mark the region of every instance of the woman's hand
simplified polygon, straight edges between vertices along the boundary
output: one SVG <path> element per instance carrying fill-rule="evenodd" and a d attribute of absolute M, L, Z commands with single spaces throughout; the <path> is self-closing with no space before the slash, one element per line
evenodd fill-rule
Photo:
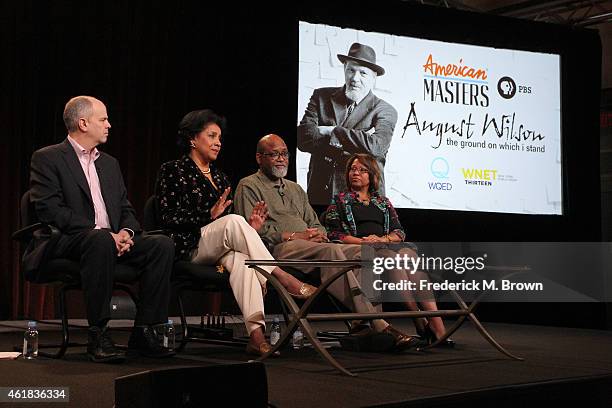
<path fill-rule="evenodd" d="M 248 220 L 248 222 L 252 228 L 254 228 L 257 232 L 262 227 L 266 220 L 268 216 L 268 212 L 266 203 L 264 201 L 260 201 L 256 203 Z"/>
<path fill-rule="evenodd" d="M 231 188 L 227 187 L 222 194 L 218 200 L 213 206 L 210 211 L 211 219 L 214 220 L 220 216 L 227 208 L 232 202 L 232 200 L 227 200 Z"/>
<path fill-rule="evenodd" d="M 381 237 L 373 234 L 362 238 L 363 242 L 389 242 L 387 236 Z"/>
<path fill-rule="evenodd" d="M 364 242 L 365 241 L 361 238 L 352 236 L 353 235 L 347 235 L 343 237 L 341 241 L 346 244 L 360 244 Z"/>

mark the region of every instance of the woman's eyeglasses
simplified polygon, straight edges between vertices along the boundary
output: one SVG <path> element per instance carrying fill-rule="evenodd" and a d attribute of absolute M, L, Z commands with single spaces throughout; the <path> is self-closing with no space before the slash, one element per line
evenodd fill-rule
<path fill-rule="evenodd" d="M 354 166 L 349 168 L 349 173 L 354 173 L 356 172 L 360 174 L 364 174 L 369 172 L 370 171 L 366 168 L 360 167 L 354 167 Z"/>

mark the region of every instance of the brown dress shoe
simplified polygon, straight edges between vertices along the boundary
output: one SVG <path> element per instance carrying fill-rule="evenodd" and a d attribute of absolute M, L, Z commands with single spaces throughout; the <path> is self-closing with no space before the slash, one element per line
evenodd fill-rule
<path fill-rule="evenodd" d="M 390 325 L 389 325 L 381 332 L 393 336 L 395 343 L 393 350 L 396 351 L 402 351 L 407 350 L 413 348 L 417 348 L 421 343 L 421 341 L 415 337 L 412 337 L 401 332 Z"/>
<path fill-rule="evenodd" d="M 272 348 L 272 347 L 268 342 L 264 341 L 258 346 L 253 345 L 251 342 L 247 343 L 246 349 L 246 353 L 249 354 L 260 356 L 262 356 L 269 352 Z M 275 357 L 280 355 L 280 351 L 275 351 L 271 356 Z"/>

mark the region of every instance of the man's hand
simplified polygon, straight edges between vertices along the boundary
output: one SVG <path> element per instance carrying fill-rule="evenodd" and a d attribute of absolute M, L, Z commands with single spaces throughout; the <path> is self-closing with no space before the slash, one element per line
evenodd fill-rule
<path fill-rule="evenodd" d="M 253 228 L 257 231 L 262 227 L 268 216 L 268 212 L 267 205 L 264 201 L 260 201 L 256 203 L 248 220 L 248 222 L 251 226 Z"/>
<path fill-rule="evenodd" d="M 316 228 L 308 228 L 304 231 L 296 232 L 293 234 L 292 239 L 300 239 L 315 242 L 329 242 L 326 233 Z"/>
<path fill-rule="evenodd" d="M 127 252 L 129 252 L 134 243 L 128 231 L 122 230 L 117 234 L 110 232 L 115 242 L 118 253 L 117 256 L 121 256 Z"/>
<path fill-rule="evenodd" d="M 336 127 L 334 126 L 324 126 L 320 125 L 322 126 L 318 126 L 318 130 L 321 135 L 325 136 L 329 136 L 331 135 L 333 130 Z"/>
<path fill-rule="evenodd" d="M 232 200 L 227 200 L 230 190 L 228 186 L 222 194 L 218 200 L 213 206 L 210 211 L 211 219 L 214 220 L 220 216 L 227 208 L 232 202 Z"/>

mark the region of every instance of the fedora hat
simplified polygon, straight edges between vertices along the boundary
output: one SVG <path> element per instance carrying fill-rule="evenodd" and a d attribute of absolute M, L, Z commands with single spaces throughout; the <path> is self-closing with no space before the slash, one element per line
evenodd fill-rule
<path fill-rule="evenodd" d="M 348 60 L 354 61 L 375 71 L 379 77 L 385 73 L 385 69 L 376 64 L 376 54 L 373 48 L 369 46 L 363 44 L 357 43 L 353 43 L 349 50 L 348 55 L 337 54 L 338 59 L 343 63 L 344 63 Z"/>

